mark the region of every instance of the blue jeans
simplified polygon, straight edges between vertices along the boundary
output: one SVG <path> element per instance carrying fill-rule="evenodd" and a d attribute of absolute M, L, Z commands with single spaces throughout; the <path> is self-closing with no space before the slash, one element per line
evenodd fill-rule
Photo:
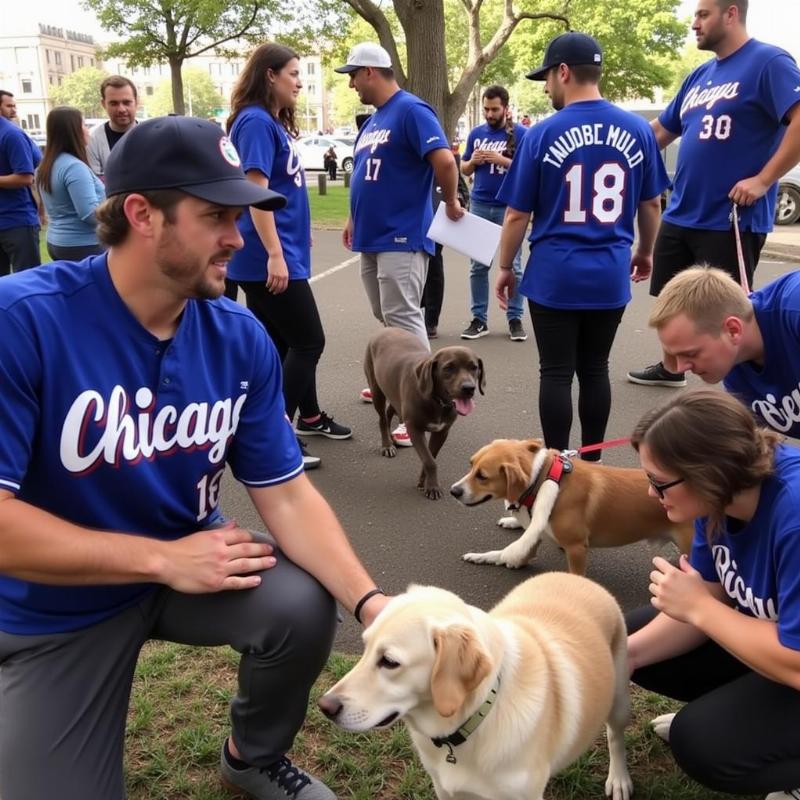
<path fill-rule="evenodd" d="M 472 317 L 486 323 L 488 314 L 489 278 L 490 266 L 471 260 L 470 265 L 470 288 Z M 521 319 L 523 315 L 523 299 L 519 292 L 519 288 L 522 278 L 521 258 L 519 250 L 514 257 L 513 266 L 516 281 L 514 294 L 510 300 L 507 311 L 507 320 Z M 505 213 L 505 206 L 495 206 L 473 199 L 470 203 L 470 212 L 480 217 L 502 225 Z"/>

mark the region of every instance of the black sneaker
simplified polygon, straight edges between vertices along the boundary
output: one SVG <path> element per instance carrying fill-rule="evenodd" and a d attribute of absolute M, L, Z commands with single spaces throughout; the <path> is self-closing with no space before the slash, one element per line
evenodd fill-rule
<path fill-rule="evenodd" d="M 486 323 L 477 318 L 474 318 L 470 324 L 460 335 L 462 339 L 477 339 L 489 334 L 489 330 Z"/>
<path fill-rule="evenodd" d="M 641 385 L 665 386 L 678 387 L 676 388 L 687 386 L 684 372 L 677 373 L 673 373 L 666 370 L 661 362 L 651 365 L 640 371 L 632 371 L 628 372 L 627 377 L 630 382 Z"/>
<path fill-rule="evenodd" d="M 527 334 L 520 319 L 516 318 L 509 321 L 509 336 L 512 341 L 525 341 L 527 338 Z"/>
<path fill-rule="evenodd" d="M 320 416 L 318 420 L 312 423 L 308 423 L 299 418 L 296 427 L 296 433 L 301 436 L 306 436 L 321 435 L 331 439 L 343 440 L 352 436 L 352 430 L 348 427 L 344 426 L 335 422 L 333 418 L 329 416 L 324 412 L 320 412 Z"/>
<path fill-rule="evenodd" d="M 298 443 L 300 447 L 302 455 L 304 468 L 306 471 L 315 469 L 319 467 L 321 463 L 321 458 L 309 454 L 304 443 L 301 439 L 297 438 Z"/>

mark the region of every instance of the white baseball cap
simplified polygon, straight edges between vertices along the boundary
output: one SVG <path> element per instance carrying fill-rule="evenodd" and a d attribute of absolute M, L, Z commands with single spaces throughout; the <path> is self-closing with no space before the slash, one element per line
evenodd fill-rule
<path fill-rule="evenodd" d="M 346 64 L 333 70 L 338 73 L 349 73 L 364 67 L 381 68 L 391 68 L 392 64 L 390 55 L 384 48 L 377 44 L 372 42 L 362 42 L 353 47 L 349 53 Z"/>

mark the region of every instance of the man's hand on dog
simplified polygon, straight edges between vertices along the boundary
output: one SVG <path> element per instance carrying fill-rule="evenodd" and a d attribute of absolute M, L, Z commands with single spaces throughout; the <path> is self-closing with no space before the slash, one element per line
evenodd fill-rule
<path fill-rule="evenodd" d="M 154 546 L 164 561 L 159 571 L 161 582 L 178 591 L 189 594 L 253 588 L 260 584 L 262 578 L 257 573 L 274 566 L 276 562 L 271 544 L 256 541 L 252 532 L 240 527 L 232 521 L 219 528 L 201 531 L 173 541 L 159 543 Z"/>
<path fill-rule="evenodd" d="M 653 561 L 654 569 L 650 574 L 650 589 L 652 605 L 669 616 L 681 622 L 692 624 L 698 610 L 703 603 L 713 597 L 709 591 L 701 574 L 689 564 L 688 556 L 681 554 L 679 561 L 679 566 L 675 566 L 662 557 L 656 557 Z"/>

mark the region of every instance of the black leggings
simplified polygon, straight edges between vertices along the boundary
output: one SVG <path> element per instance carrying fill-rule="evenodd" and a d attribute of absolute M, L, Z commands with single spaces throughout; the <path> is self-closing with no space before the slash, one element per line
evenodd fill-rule
<path fill-rule="evenodd" d="M 771 681 L 754 672 L 714 642 L 710 641 L 687 653 L 634 671 L 630 680 L 646 689 L 687 703 L 675 717 L 670 729 L 670 745 L 677 763 L 686 774 L 702 785 L 715 791 L 733 794 L 759 794 L 800 789 L 800 692 L 785 685 Z M 628 613 L 625 618 L 629 634 L 643 627 L 658 613 L 650 605 Z"/>
<path fill-rule="evenodd" d="M 289 281 L 286 291 L 280 294 L 274 295 L 268 291 L 264 281 L 247 282 L 243 281 L 238 283 L 245 293 L 247 306 L 262 323 L 276 346 L 283 365 L 283 388 L 287 415 L 292 421 L 298 409 L 300 417 L 307 418 L 320 414 L 316 390 L 316 367 L 325 346 L 325 336 L 316 303 L 309 282 L 303 279 Z"/>
<path fill-rule="evenodd" d="M 529 301 L 529 308 L 539 353 L 540 369 L 539 415 L 546 446 L 562 450 L 569 448 L 573 414 L 571 389 L 574 375 L 577 374 L 579 385 L 578 413 L 581 425 L 581 446 L 603 442 L 610 411 L 611 395 L 608 367 L 608 357 L 625 308 L 590 310 L 556 309 Z M 600 460 L 601 450 L 584 455 L 587 460 Z"/>

